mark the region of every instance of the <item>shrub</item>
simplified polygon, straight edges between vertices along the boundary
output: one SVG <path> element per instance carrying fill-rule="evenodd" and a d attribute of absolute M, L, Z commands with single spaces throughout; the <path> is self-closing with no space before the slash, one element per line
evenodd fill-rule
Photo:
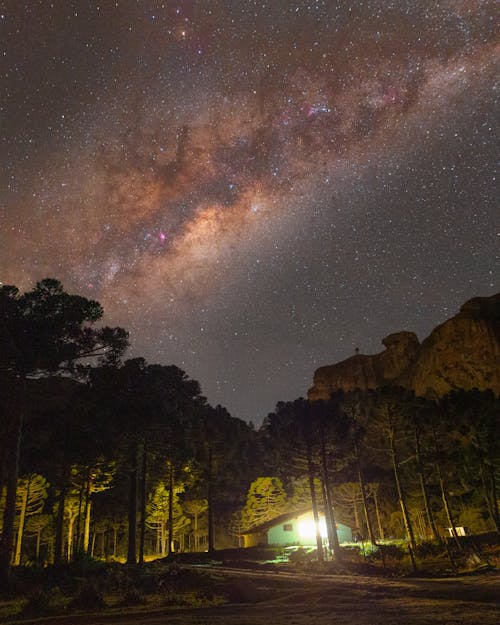
<path fill-rule="evenodd" d="M 102 593 L 98 590 L 93 582 L 89 580 L 85 580 L 81 586 L 78 593 L 70 603 L 69 606 L 71 609 L 84 610 L 91 610 L 104 608 L 106 605 Z"/>
<path fill-rule="evenodd" d="M 132 588 L 127 591 L 121 604 L 121 605 L 126 606 L 133 606 L 142 605 L 146 604 L 146 600 L 143 594 L 139 590 Z"/>
<path fill-rule="evenodd" d="M 51 595 L 46 591 L 40 588 L 38 588 L 29 595 L 28 600 L 21 613 L 25 616 L 46 616 L 54 613 L 53 607 L 51 605 Z"/>
<path fill-rule="evenodd" d="M 415 555 L 419 558 L 423 558 L 440 555 L 444 552 L 444 545 L 438 541 L 426 541 L 417 545 Z"/>
<path fill-rule="evenodd" d="M 379 549 L 384 558 L 386 558 L 400 561 L 408 555 L 408 551 L 401 546 L 396 544 L 383 544 L 379 545 Z"/>

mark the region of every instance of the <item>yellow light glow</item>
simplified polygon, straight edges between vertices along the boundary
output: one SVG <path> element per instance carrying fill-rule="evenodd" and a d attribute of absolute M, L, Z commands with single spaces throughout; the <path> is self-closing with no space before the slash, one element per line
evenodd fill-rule
<path fill-rule="evenodd" d="M 311 541 L 312 544 L 314 544 L 316 539 L 316 525 L 313 519 L 301 519 L 298 524 L 298 531 L 301 541 Z M 327 533 L 326 522 L 324 518 L 320 518 L 319 523 L 319 528 L 321 536 L 323 539 L 327 538 Z"/>

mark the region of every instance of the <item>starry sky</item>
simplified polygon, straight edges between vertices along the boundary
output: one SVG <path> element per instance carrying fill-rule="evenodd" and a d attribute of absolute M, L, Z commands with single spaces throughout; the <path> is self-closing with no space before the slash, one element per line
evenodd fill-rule
<path fill-rule="evenodd" d="M 60 279 L 67 290 L 99 300 L 106 310 L 106 323 L 125 327 L 131 332 L 131 356 L 143 356 L 151 363 L 177 364 L 200 383 L 211 404 L 223 403 L 234 416 L 259 422 L 278 402 L 306 394 L 316 368 L 355 354 L 381 351 L 380 340 L 390 332 L 408 329 L 423 338 L 471 296 L 492 294 L 500 289 L 500 216 L 496 177 L 496 80 L 500 48 L 495 23 L 499 3 L 487 0 L 167 0 L 0 0 L 0 282 L 28 290 L 44 276 Z"/>

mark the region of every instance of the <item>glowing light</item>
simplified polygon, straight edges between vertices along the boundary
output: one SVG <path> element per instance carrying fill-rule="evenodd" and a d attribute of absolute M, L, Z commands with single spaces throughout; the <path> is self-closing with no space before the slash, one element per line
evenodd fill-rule
<path fill-rule="evenodd" d="M 316 525 L 315 521 L 311 518 L 307 518 L 299 521 L 298 526 L 298 531 L 301 542 L 311 541 L 314 544 L 316 537 Z M 324 518 L 320 518 L 319 523 L 319 528 L 321 536 L 323 539 L 327 538 L 327 533 L 326 522 Z"/>

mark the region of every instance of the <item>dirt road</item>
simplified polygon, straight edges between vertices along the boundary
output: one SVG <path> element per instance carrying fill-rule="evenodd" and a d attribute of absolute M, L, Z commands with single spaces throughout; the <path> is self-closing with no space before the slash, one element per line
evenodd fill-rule
<path fill-rule="evenodd" d="M 298 625 L 497 625 L 500 621 L 499 584 L 500 576 L 494 572 L 480 576 L 433 580 L 423 579 L 390 580 L 378 578 L 363 577 L 288 575 L 284 574 L 231 571 L 231 576 L 248 579 L 263 593 L 265 600 L 251 604 L 234 604 L 211 608 L 195 609 L 167 608 L 150 612 L 130 612 L 126 614 L 90 615 L 54 618 L 22 622 L 48 625 Z"/>

